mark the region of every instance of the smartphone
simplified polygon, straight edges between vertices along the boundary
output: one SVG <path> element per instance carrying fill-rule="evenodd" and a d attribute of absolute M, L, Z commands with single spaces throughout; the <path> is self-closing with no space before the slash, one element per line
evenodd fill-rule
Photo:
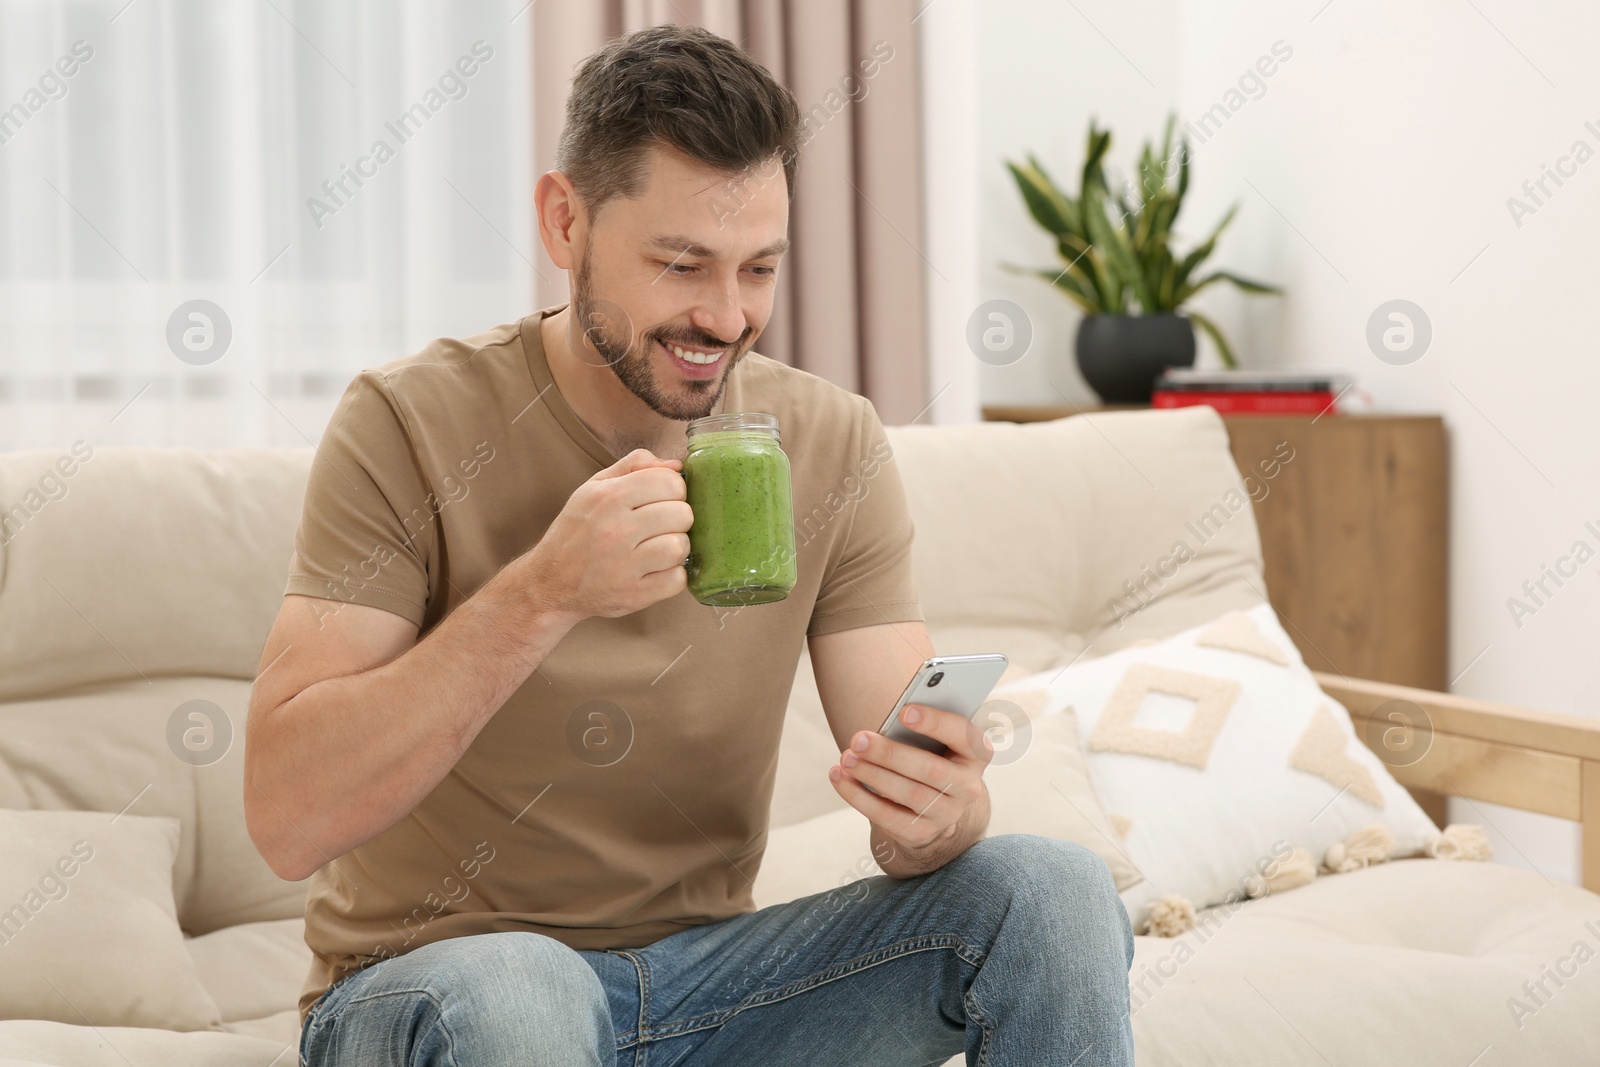
<path fill-rule="evenodd" d="M 977 713 L 1006 669 L 1009 662 L 1004 654 L 987 654 L 929 658 L 920 666 L 879 731 L 883 736 L 942 755 L 947 750 L 943 744 L 904 725 L 899 718 L 904 705 L 911 703 L 942 709 L 971 720 Z"/>

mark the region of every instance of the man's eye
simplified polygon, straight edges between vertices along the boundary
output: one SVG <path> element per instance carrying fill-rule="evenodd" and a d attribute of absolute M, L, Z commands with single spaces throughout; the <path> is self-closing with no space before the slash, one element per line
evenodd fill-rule
<path fill-rule="evenodd" d="M 776 268 L 768 266 L 753 266 L 749 269 L 756 275 L 762 277 L 769 277 L 774 276 L 776 272 Z"/>
<path fill-rule="evenodd" d="M 675 262 L 670 262 L 663 265 L 663 272 L 676 276 L 686 276 L 693 273 L 698 269 L 694 266 Z"/>

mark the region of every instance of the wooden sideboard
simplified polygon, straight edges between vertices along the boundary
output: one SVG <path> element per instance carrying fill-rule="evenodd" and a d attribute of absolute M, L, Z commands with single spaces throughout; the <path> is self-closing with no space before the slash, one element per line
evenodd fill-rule
<path fill-rule="evenodd" d="M 1261 536 L 1268 595 L 1311 669 L 1447 692 L 1448 441 L 1439 416 L 1362 414 L 1320 417 L 1224 414 L 1236 463 L 1247 474 L 1285 442 L 1294 450 L 1254 508 Z M 985 406 L 987 421 L 1043 421 L 1102 410 L 1051 406 Z"/>

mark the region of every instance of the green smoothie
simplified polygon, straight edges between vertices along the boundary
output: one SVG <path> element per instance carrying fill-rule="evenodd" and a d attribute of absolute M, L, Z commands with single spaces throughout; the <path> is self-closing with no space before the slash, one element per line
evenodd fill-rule
<path fill-rule="evenodd" d="M 790 466 L 776 436 L 776 419 L 770 428 L 721 429 L 691 434 L 683 469 L 687 498 L 695 517 L 689 533 L 691 551 L 686 566 L 689 591 L 700 603 L 713 606 L 762 604 L 785 599 L 797 581 Z"/>

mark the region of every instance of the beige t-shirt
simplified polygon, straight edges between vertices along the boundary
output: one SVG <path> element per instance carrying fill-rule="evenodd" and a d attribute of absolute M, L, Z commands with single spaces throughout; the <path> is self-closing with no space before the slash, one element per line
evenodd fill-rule
<path fill-rule="evenodd" d="M 578 949 L 642 947 L 680 930 L 755 910 L 750 889 L 764 850 L 783 717 L 804 638 L 866 625 L 923 620 L 911 572 L 912 523 L 889 445 L 871 402 L 810 374 L 751 352 L 731 370 L 722 410 L 775 413 L 792 470 L 798 585 L 783 602 L 734 609 L 701 606 L 687 591 L 621 619 L 591 618 L 576 625 L 496 714 L 441 783 L 405 819 L 316 872 L 308 889 L 306 938 L 315 958 L 299 1002 L 301 1018 L 332 982 L 366 965 L 445 938 L 495 931 L 535 931 Z M 578 418 L 551 380 L 538 325 L 556 307 L 466 340 L 437 340 L 417 355 L 361 372 L 344 392 L 313 462 L 286 593 L 385 608 L 428 631 L 510 561 L 536 544 L 577 486 L 618 459 Z"/>

